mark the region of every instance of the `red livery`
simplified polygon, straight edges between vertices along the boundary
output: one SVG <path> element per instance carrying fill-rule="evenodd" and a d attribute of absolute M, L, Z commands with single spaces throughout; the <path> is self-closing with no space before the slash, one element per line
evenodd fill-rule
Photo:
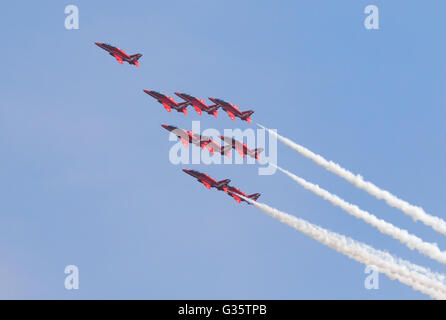
<path fill-rule="evenodd" d="M 184 172 L 196 178 L 199 182 L 203 183 L 209 190 L 213 187 L 221 191 L 225 191 L 228 195 L 232 197 L 239 203 L 243 201 L 249 204 L 251 204 L 242 197 L 252 199 L 256 202 L 261 193 L 257 193 L 248 195 L 236 187 L 230 186 L 227 184 L 231 181 L 229 179 L 218 181 L 203 173 L 199 172 L 195 170 L 191 170 L 183 169 Z"/>
<path fill-rule="evenodd" d="M 227 194 L 234 198 L 238 203 L 241 203 L 243 201 L 249 204 L 252 204 L 240 197 L 238 196 L 240 195 L 244 197 L 249 198 L 255 201 L 256 201 L 261 194 L 260 193 L 256 193 L 251 195 L 248 195 L 236 187 L 228 186 L 227 190 Z"/>
<path fill-rule="evenodd" d="M 209 176 L 205 174 L 195 170 L 191 170 L 183 169 L 184 172 L 196 178 L 200 183 L 204 184 L 206 188 L 211 189 L 211 187 L 213 187 L 219 190 L 222 190 L 226 192 L 228 187 L 227 185 L 230 181 L 231 180 L 227 179 L 221 181 L 217 181 Z"/>
<path fill-rule="evenodd" d="M 199 115 L 201 115 L 203 111 L 209 114 L 213 114 L 217 119 L 217 111 L 219 107 L 218 105 L 214 105 L 210 106 L 206 105 L 205 101 L 201 99 L 199 99 L 188 94 L 184 93 L 175 92 L 176 95 L 186 101 L 188 105 L 189 104 L 192 105 Z"/>
<path fill-rule="evenodd" d="M 250 117 L 254 112 L 253 110 L 243 111 L 239 110 L 239 107 L 223 100 L 222 99 L 214 98 L 209 97 L 209 101 L 210 100 L 223 109 L 234 122 L 235 118 L 236 117 L 237 117 L 249 123 L 251 123 L 251 117 Z"/>
<path fill-rule="evenodd" d="M 139 67 L 139 58 L 141 58 L 142 54 L 138 53 L 133 55 L 129 55 L 123 50 L 113 46 L 109 44 L 103 43 L 95 42 L 96 45 L 105 50 L 111 55 L 116 58 L 117 61 L 122 65 L 124 60 L 125 61 L 132 65 L 137 65 L 135 66 Z"/>
<path fill-rule="evenodd" d="M 186 116 L 187 114 L 187 107 L 189 103 L 186 102 L 180 103 L 175 102 L 173 98 L 155 91 L 146 90 L 142 90 L 146 93 L 154 98 L 160 103 L 164 106 L 167 111 L 170 112 L 172 108 L 178 111 L 179 112 L 183 112 Z"/>

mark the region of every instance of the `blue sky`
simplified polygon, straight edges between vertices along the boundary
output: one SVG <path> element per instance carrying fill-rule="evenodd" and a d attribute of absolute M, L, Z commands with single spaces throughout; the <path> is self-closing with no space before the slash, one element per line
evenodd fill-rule
<path fill-rule="evenodd" d="M 135 1 L 130 4 L 112 1 L 91 1 L 26 3 L 21 1 L 5 3 L 1 15 L 2 58 L 0 120 L 0 298 L 76 299 L 80 298 L 193 299 L 426 299 L 424 295 L 381 274 L 379 291 L 364 289 L 364 266 L 328 248 L 263 214 L 252 206 L 240 205 L 216 190 L 209 191 L 180 170 L 185 167 L 206 172 L 218 179 L 228 178 L 248 193 L 261 192 L 261 201 L 309 221 L 443 273 L 445 267 L 413 251 L 298 186 L 283 174 L 259 176 L 255 165 L 174 166 L 167 158 L 171 143 L 162 123 L 190 129 L 192 120 L 201 120 L 201 128 L 249 128 L 246 123 L 231 121 L 221 110 L 219 118 L 198 115 L 191 109 L 187 117 L 177 112 L 168 113 L 141 89 L 152 89 L 171 94 L 176 90 L 203 97 L 218 96 L 255 111 L 252 119 L 335 161 L 432 214 L 446 219 L 445 184 L 446 26 L 443 15 L 446 4 L 398 1 L 336 1 L 190 1 Z M 371 212 L 445 249 L 446 240 L 430 229 L 354 187 L 279 143 L 278 148 L 279 165 Z M 92 43 L 109 41 L 130 53 L 142 52 L 141 67 L 121 65 Z M 64 267 L 72 263 L 80 267 L 80 289 L 68 291 L 64 287 Z M 79 6 L 80 30 L 64 29 L 64 7 L 70 3 Z M 380 30 L 364 29 L 364 8 L 372 3 L 380 9 Z"/>

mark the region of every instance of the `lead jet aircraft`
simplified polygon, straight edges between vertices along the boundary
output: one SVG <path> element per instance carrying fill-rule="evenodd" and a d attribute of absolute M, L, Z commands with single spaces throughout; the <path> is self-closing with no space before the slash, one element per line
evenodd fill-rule
<path fill-rule="evenodd" d="M 211 189 L 211 187 L 213 187 L 219 190 L 223 190 L 223 191 L 227 192 L 228 187 L 227 185 L 230 181 L 229 179 L 221 180 L 222 181 L 217 181 L 209 176 L 203 173 L 199 172 L 195 170 L 191 170 L 183 169 L 184 172 L 192 176 L 198 180 L 200 182 L 205 185 L 206 188 Z"/>
<path fill-rule="evenodd" d="M 217 111 L 219 107 L 218 105 L 214 105 L 210 106 L 206 105 L 205 101 L 201 99 L 199 99 L 188 94 L 184 93 L 175 92 L 176 95 L 184 100 L 189 104 L 192 105 L 198 114 L 201 115 L 203 111 L 211 115 L 212 113 L 217 119 Z"/>
<path fill-rule="evenodd" d="M 187 102 L 179 103 L 175 102 L 174 98 L 168 96 L 155 91 L 146 90 L 142 90 L 146 93 L 154 98 L 165 107 L 165 109 L 169 112 L 171 112 L 171 107 L 179 112 L 183 112 L 186 116 L 187 114 L 187 107 L 189 103 Z"/>
<path fill-rule="evenodd" d="M 238 203 L 241 203 L 243 201 L 249 204 L 252 204 L 250 203 L 241 197 L 239 197 L 239 195 L 253 200 L 256 201 L 261 194 L 259 193 L 257 193 L 250 195 L 245 194 L 244 192 L 237 188 L 232 186 L 227 186 L 227 194 L 234 198 Z"/>
<path fill-rule="evenodd" d="M 123 50 L 113 46 L 109 44 L 103 43 L 95 42 L 96 45 L 105 50 L 111 55 L 116 58 L 119 63 L 122 64 L 124 60 L 130 64 L 135 65 L 139 68 L 139 63 L 138 59 L 143 55 L 139 53 L 133 55 L 129 55 Z"/>
<path fill-rule="evenodd" d="M 247 147 L 247 145 L 240 141 L 236 140 L 233 138 L 226 137 L 224 136 L 220 136 L 221 139 L 227 143 L 233 148 L 234 148 L 244 159 L 246 154 L 258 160 L 260 160 L 260 156 L 259 154 L 265 149 L 261 148 L 251 149 Z"/>
<path fill-rule="evenodd" d="M 210 100 L 223 109 L 234 122 L 235 118 L 236 117 L 237 117 L 249 123 L 251 123 L 251 117 L 250 117 L 254 112 L 253 110 L 243 111 L 239 110 L 239 107 L 223 100 L 222 99 L 214 98 L 209 97 L 209 101 Z"/>
<path fill-rule="evenodd" d="M 175 134 L 181 141 L 186 148 L 190 145 L 188 144 L 191 143 L 204 149 L 211 141 L 210 137 L 203 136 L 196 134 L 191 131 L 187 131 L 174 126 L 166 125 L 163 124 L 162 127 L 167 130 Z"/>

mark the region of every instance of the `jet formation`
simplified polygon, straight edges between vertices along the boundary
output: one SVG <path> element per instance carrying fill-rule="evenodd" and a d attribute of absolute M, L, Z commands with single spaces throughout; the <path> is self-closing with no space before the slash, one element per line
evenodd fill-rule
<path fill-rule="evenodd" d="M 226 112 L 234 122 L 236 117 L 251 124 L 251 116 L 254 112 L 253 110 L 241 111 L 239 107 L 221 99 L 209 97 L 209 99 L 213 104 L 207 104 L 204 100 L 185 93 L 175 92 L 176 96 L 183 100 L 182 102 L 176 102 L 174 98 L 156 91 L 143 89 L 143 91 L 155 99 L 169 112 L 173 109 L 186 115 L 188 106 L 192 106 L 200 116 L 204 112 L 217 118 L 219 108 Z M 186 148 L 191 144 L 207 150 L 213 155 L 217 152 L 223 156 L 225 155 L 229 158 L 233 148 L 244 158 L 248 155 L 259 160 L 259 154 L 264 150 L 261 148 L 251 149 L 244 143 L 233 138 L 220 136 L 220 139 L 228 144 L 223 146 L 209 137 L 200 135 L 193 132 L 182 129 L 175 126 L 162 124 L 162 127 L 177 136 Z M 228 179 L 218 181 L 208 175 L 195 170 L 191 170 L 183 169 L 184 172 L 195 178 L 208 189 L 214 188 L 220 191 L 223 191 L 239 203 L 243 201 L 249 204 L 252 204 L 244 199 L 248 198 L 256 201 L 260 195 L 259 192 L 249 195 L 237 188 L 228 184 L 232 181 Z M 122 65 L 124 61 L 139 68 L 139 60 L 143 55 L 139 53 L 130 55 L 123 50 L 110 44 L 95 42 L 96 45 L 106 51 L 112 56 Z"/>

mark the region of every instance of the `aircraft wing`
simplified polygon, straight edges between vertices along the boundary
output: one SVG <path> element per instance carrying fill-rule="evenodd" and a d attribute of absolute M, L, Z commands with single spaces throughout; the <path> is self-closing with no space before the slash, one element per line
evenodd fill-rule
<path fill-rule="evenodd" d="M 203 183 L 203 186 L 204 184 L 207 189 L 211 189 L 211 185 L 206 182 L 202 181 L 199 181 Z"/>
<path fill-rule="evenodd" d="M 208 144 L 207 147 L 209 151 L 213 156 L 214 154 L 214 148 Z"/>
<path fill-rule="evenodd" d="M 232 197 L 239 203 L 241 203 L 241 198 L 237 196 L 234 194 L 232 194 Z"/>
<path fill-rule="evenodd" d="M 239 147 L 237 147 L 235 148 L 240 155 L 244 158 L 245 158 L 245 153 L 242 151 L 244 150 Z"/>
<path fill-rule="evenodd" d="M 224 153 L 229 159 L 231 155 L 232 146 L 231 145 L 227 145 L 223 147 L 222 148 L 222 153 Z"/>
<path fill-rule="evenodd" d="M 227 111 L 228 116 L 234 121 L 235 121 L 235 115 L 231 112 Z"/>
<path fill-rule="evenodd" d="M 168 112 L 171 112 L 171 108 L 167 103 L 163 102 L 162 104 Z"/>
<path fill-rule="evenodd" d="M 197 106 L 193 104 L 193 106 L 197 113 L 201 116 L 202 114 L 202 110 Z"/>
<path fill-rule="evenodd" d="M 189 144 L 189 141 L 183 138 L 184 137 L 179 137 L 181 141 L 186 148 L 188 148 Z"/>
<path fill-rule="evenodd" d="M 123 59 L 120 57 L 116 55 L 114 55 L 114 56 L 120 64 L 123 64 Z"/>

